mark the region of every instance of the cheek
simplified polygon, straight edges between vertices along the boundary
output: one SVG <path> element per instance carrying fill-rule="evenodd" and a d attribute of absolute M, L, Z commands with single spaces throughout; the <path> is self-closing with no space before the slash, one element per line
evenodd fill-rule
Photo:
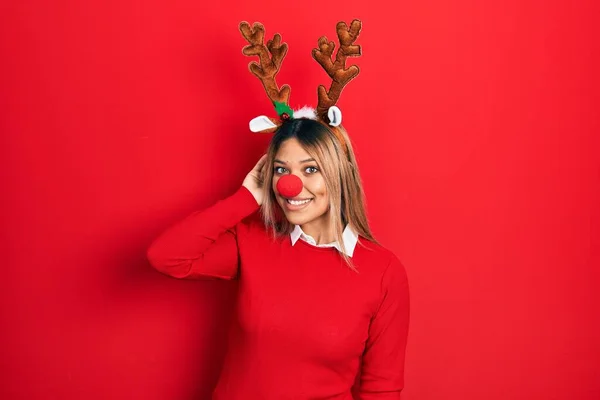
<path fill-rule="evenodd" d="M 315 178 L 305 181 L 305 186 L 308 191 L 315 197 L 315 202 L 314 207 L 311 211 L 319 215 L 320 215 L 327 211 L 329 206 L 329 202 L 328 195 L 325 182 L 323 178 L 317 179 Z"/>
<path fill-rule="evenodd" d="M 307 183 L 307 187 L 314 195 L 322 197 L 326 197 L 327 196 L 327 192 L 326 185 L 324 179 L 320 178 L 322 179 L 314 179 Z"/>

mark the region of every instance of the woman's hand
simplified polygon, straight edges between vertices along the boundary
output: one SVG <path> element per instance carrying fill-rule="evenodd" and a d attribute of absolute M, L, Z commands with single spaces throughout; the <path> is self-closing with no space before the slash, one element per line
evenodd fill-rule
<path fill-rule="evenodd" d="M 262 205 L 263 199 L 263 188 L 264 176 L 266 164 L 266 159 L 267 155 L 266 154 L 261 157 L 257 163 L 253 168 L 247 175 L 244 180 L 242 186 L 246 187 L 252 194 L 259 205 Z"/>

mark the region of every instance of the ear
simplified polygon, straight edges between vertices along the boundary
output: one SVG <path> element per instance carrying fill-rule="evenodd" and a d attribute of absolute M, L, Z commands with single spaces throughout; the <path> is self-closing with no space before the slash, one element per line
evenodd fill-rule
<path fill-rule="evenodd" d="M 338 126 L 341 124 L 342 118 L 342 114 L 340 109 L 336 106 L 332 106 L 328 109 L 328 113 L 329 125 L 334 126 Z"/>
<path fill-rule="evenodd" d="M 278 128 L 278 125 L 273 122 L 273 120 L 265 116 L 260 116 L 255 118 L 250 121 L 249 126 L 250 130 L 255 133 L 261 132 L 262 133 L 267 133 L 272 132 Z"/>

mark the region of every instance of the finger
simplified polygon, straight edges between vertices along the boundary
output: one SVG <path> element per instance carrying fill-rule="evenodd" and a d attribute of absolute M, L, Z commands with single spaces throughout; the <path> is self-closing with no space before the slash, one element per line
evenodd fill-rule
<path fill-rule="evenodd" d="M 265 153 L 259 160 L 256 165 L 255 164 L 254 170 L 258 172 L 261 172 L 264 167 L 266 163 L 266 159 L 267 155 Z"/>
<path fill-rule="evenodd" d="M 261 171 L 264 173 L 267 169 L 267 157 L 265 154 L 264 159 L 262 162 L 262 166 Z"/>

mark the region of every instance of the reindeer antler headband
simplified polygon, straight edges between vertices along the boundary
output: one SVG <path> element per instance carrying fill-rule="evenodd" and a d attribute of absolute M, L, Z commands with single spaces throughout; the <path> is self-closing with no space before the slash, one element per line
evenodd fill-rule
<path fill-rule="evenodd" d="M 341 111 L 336 105 L 344 87 L 359 74 L 359 68 L 354 65 L 346 68 L 345 64 L 347 57 L 356 57 L 362 55 L 360 46 L 354 44 L 359 35 L 362 25 L 361 20 L 353 20 L 349 28 L 343 21 L 337 23 L 336 29 L 340 45 L 333 61 L 332 55 L 336 45 L 323 36 L 318 41 L 318 48 L 312 51 L 313 58 L 319 63 L 331 78 L 332 82 L 328 91 L 322 84 L 318 88 L 318 104 L 316 110 L 306 107 L 295 111 L 289 106 L 290 88 L 287 84 L 279 88 L 275 78 L 287 53 L 288 47 L 286 43 L 282 43 L 280 34 L 276 33 L 272 40 L 268 40 L 266 46 L 264 43 L 265 27 L 256 21 L 252 27 L 246 22 L 241 22 L 239 26 L 240 31 L 249 44 L 243 48 L 243 54 L 250 56 L 255 55 L 259 57 L 259 64 L 255 61 L 250 62 L 249 69 L 254 75 L 260 79 L 269 98 L 272 102 L 280 119 L 261 116 L 255 118 L 249 123 L 251 132 L 262 132 L 267 133 L 275 131 L 284 121 L 295 118 L 308 118 L 317 120 L 335 127 L 340 126 L 342 116 Z"/>

